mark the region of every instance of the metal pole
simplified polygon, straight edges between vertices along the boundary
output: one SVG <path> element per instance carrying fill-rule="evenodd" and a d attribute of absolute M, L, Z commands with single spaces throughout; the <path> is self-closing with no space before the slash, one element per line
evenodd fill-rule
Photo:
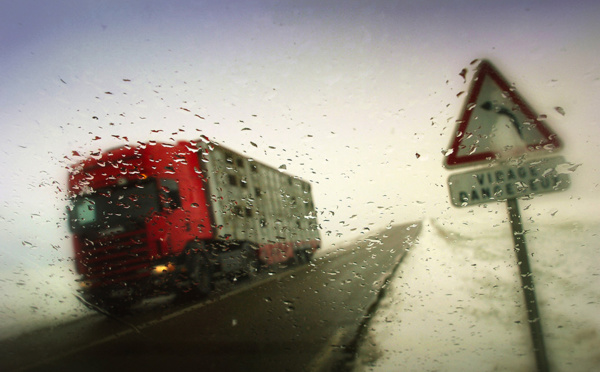
<path fill-rule="evenodd" d="M 535 355 L 537 366 L 539 372 L 549 372 L 549 367 L 542 330 L 541 322 L 536 299 L 533 277 L 529 262 L 524 232 L 519 209 L 518 203 L 516 198 L 507 199 L 507 204 L 513 236 L 515 250 L 517 258 L 525 301 L 528 315 L 528 319 Z"/>

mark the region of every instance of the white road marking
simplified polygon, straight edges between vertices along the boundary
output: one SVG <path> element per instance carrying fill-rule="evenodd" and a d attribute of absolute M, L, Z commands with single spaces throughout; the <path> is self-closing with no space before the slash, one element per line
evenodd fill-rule
<path fill-rule="evenodd" d="M 328 371 L 330 366 L 326 365 L 331 361 L 331 356 L 333 352 L 337 350 L 341 347 L 340 343 L 345 335 L 346 331 L 344 328 L 340 328 L 328 339 L 326 345 L 316 356 L 311 362 L 308 367 L 306 371 L 315 372 Z"/>

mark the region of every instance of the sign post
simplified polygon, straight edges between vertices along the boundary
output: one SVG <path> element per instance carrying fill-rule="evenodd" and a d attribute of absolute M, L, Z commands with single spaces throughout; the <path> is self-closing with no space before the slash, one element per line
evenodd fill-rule
<path fill-rule="evenodd" d="M 542 330 L 541 320 L 537 304 L 533 275 L 530 267 L 525 237 L 525 232 L 522 224 L 517 198 L 509 198 L 507 203 L 516 256 L 519 269 L 525 302 L 528 315 L 528 319 L 538 371 L 543 372 L 549 371 L 549 367 Z"/>
<path fill-rule="evenodd" d="M 454 168 L 486 163 L 486 167 L 451 175 L 448 181 L 451 201 L 454 206 L 463 207 L 484 203 L 506 201 L 530 330 L 538 372 L 549 372 L 549 365 L 543 335 L 540 315 L 536 298 L 533 274 L 530 266 L 523 226 L 517 198 L 566 190 L 570 185 L 570 175 L 560 171 L 560 166 L 567 163 L 562 156 L 543 156 L 561 148 L 562 144 L 557 135 L 548 127 L 490 62 L 482 60 L 476 69 L 466 101 L 444 161 L 445 168 Z"/>

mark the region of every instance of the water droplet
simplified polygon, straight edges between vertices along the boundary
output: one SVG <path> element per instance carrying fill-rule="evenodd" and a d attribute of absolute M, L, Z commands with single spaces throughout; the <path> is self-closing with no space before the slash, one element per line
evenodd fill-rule
<path fill-rule="evenodd" d="M 461 76 L 464 80 L 465 83 L 466 81 L 466 75 L 468 71 L 466 68 L 463 68 L 459 74 L 459 76 Z"/>

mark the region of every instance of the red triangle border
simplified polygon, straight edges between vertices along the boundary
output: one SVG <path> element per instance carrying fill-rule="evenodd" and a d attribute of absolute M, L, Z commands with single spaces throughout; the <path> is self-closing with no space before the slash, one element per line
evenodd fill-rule
<path fill-rule="evenodd" d="M 553 149 L 559 149 L 562 145 L 557 135 L 552 132 L 544 123 L 538 120 L 538 116 L 525 101 L 490 62 L 486 60 L 482 60 L 478 66 L 472 82 L 471 87 L 464 106 L 455 132 L 455 136 L 450 147 L 451 153 L 445 157 L 445 166 L 449 168 L 454 167 L 487 161 L 493 161 L 496 157 L 496 153 L 490 152 L 474 153 L 470 155 L 458 157 L 458 151 L 461 145 L 462 140 L 465 136 L 473 110 L 467 108 L 476 103 L 486 75 L 493 80 L 508 97 L 511 101 L 519 107 L 521 111 L 532 124 L 546 139 L 539 143 L 526 146 L 528 151 L 535 151 L 544 149 L 546 146 L 551 145 Z"/>

